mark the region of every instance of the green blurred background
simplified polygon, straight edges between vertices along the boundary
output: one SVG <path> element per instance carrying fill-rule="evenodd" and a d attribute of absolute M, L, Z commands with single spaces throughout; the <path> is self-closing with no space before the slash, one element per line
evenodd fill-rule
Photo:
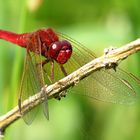
<path fill-rule="evenodd" d="M 94 0 L 70 0 L 72 1 L 58 0 L 0 0 L 0 28 L 20 33 L 32 31 L 42 27 L 51 27 L 60 32 L 64 33 L 78 41 L 94 51 L 98 56 L 103 54 L 103 49 L 112 45 L 115 46 L 120 46 L 139 37 L 140 33 L 140 17 L 139 10 L 140 0 L 134 0 L 125 1 L 119 0 L 110 0 L 106 1 L 102 0 L 98 1 Z M 54 100 L 49 100 L 50 119 L 48 122 L 41 111 L 31 126 L 27 126 L 22 119 L 12 124 L 6 131 L 5 140 L 15 139 L 16 140 L 39 140 L 94 140 L 140 140 L 140 103 L 137 103 L 131 106 L 127 106 L 117 105 L 89 99 L 89 98 L 77 96 L 78 95 L 69 94 L 68 96 L 60 101 Z M 21 77 L 25 50 L 7 42 L 0 40 L 0 115 L 5 113 L 17 104 L 18 90 Z M 129 70 L 139 77 L 139 55 L 135 54 L 123 62 L 119 65 L 126 70 Z"/>

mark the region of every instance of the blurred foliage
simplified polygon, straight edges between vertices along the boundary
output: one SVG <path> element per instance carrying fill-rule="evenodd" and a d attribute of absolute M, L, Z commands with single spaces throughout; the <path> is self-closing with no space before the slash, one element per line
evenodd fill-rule
<path fill-rule="evenodd" d="M 99 55 L 103 54 L 103 49 L 111 45 L 119 46 L 139 37 L 140 33 L 140 17 L 139 10 L 140 0 L 134 0 L 125 1 L 119 0 L 111 0 L 107 1 L 101 0 L 100 1 L 94 0 L 73 0 L 69 1 L 59 0 L 4 0 L 0 0 L 0 28 L 20 33 L 35 30 L 44 27 L 54 27 L 56 30 L 66 34 L 82 43 L 93 50 Z M 131 106 L 126 106 L 116 105 L 109 103 L 105 103 L 84 97 L 81 97 L 70 93 L 66 98 L 60 101 L 53 100 L 49 101 L 50 117 L 50 121 L 47 121 L 40 112 L 37 118 L 31 126 L 26 126 L 21 119 L 9 127 L 6 132 L 5 140 L 12 139 L 36 140 L 39 139 L 43 140 L 47 139 L 52 140 L 67 140 L 71 139 L 76 140 L 97 140 L 139 140 L 140 138 L 140 115 L 139 102 Z M 25 50 L 7 42 L 0 40 L 0 107 L 0 113 L 1 115 L 5 113 L 17 104 L 18 91 L 23 67 L 24 54 Z M 123 68 L 131 70 L 134 74 L 139 75 L 139 71 L 140 67 L 139 62 L 139 55 L 137 54 L 128 58 L 123 64 Z"/>

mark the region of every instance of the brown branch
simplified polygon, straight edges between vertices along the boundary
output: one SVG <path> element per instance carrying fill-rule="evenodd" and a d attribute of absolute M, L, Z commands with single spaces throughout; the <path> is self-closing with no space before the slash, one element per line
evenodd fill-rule
<path fill-rule="evenodd" d="M 121 47 L 122 48 L 115 49 L 102 56 L 95 59 L 83 66 L 66 77 L 53 84 L 52 85 L 43 87 L 43 90 L 33 96 L 30 97 L 30 99 L 26 99 L 23 103 L 21 107 L 23 114 L 27 113 L 28 109 L 28 106 L 30 103 L 31 109 L 43 102 L 45 99 L 45 95 L 47 95 L 49 99 L 52 98 L 53 98 L 61 92 L 73 86 L 79 82 L 81 80 L 88 76 L 90 76 L 91 73 L 103 67 L 110 66 L 113 64 L 117 64 L 119 61 L 124 59 L 130 55 L 140 50 L 140 39 L 138 39 L 126 45 Z M 0 117 L 0 132 L 1 136 L 2 134 L 9 125 L 10 125 L 17 120 L 22 117 L 20 114 L 18 106 L 17 106 L 11 110 L 4 115 Z"/>

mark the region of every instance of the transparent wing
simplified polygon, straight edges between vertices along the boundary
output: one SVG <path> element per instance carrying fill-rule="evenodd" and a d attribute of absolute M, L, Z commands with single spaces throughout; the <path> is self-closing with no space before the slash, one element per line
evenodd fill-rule
<path fill-rule="evenodd" d="M 116 73 L 113 69 L 106 69 L 108 70 L 102 69 L 101 70 L 94 72 L 88 77 L 80 82 L 77 86 L 73 87 L 75 88 L 75 92 L 79 94 L 84 95 L 100 100 L 104 101 L 109 102 L 124 104 L 128 104 L 134 102 L 136 99 L 138 94 L 137 94 L 140 90 L 140 83 L 138 79 L 137 80 L 130 74 L 120 69 L 117 69 Z M 73 47 L 73 52 L 72 57 L 64 66 L 67 73 L 71 73 L 72 72 L 78 68 L 89 62 L 94 59 L 95 59 L 95 57 L 94 53 L 90 50 L 86 48 L 86 47 L 70 38 L 65 36 L 66 35 L 59 34 L 59 35 L 61 39 L 65 39 L 70 41 Z"/>
<path fill-rule="evenodd" d="M 23 74 L 21 84 L 19 98 L 19 109 L 22 115 L 22 108 L 21 110 L 22 103 L 24 100 L 30 98 L 30 96 L 31 96 L 39 92 L 44 84 L 44 80 L 43 75 L 42 68 L 41 51 L 40 43 L 39 39 L 37 35 L 33 35 L 31 39 L 29 41 L 28 48 L 27 48 L 25 61 Z M 24 116 L 23 114 L 23 118 L 26 124 L 31 124 L 35 117 L 37 112 L 38 112 L 38 107 L 37 107 L 32 110 L 30 110 L 31 106 L 30 103 L 28 107 L 28 111 Z M 29 51 L 29 47 L 34 47 L 33 50 L 34 48 L 33 52 Z M 32 53 L 35 52 L 37 53 Z"/>

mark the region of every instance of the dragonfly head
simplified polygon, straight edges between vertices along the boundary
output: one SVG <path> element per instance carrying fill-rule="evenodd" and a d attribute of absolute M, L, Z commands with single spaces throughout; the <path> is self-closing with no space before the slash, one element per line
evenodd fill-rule
<path fill-rule="evenodd" d="M 60 64 L 64 64 L 70 59 L 72 52 L 72 47 L 70 43 L 68 41 L 64 40 L 63 41 L 59 41 L 52 43 L 49 49 L 49 56 L 53 59 L 58 63 Z"/>

